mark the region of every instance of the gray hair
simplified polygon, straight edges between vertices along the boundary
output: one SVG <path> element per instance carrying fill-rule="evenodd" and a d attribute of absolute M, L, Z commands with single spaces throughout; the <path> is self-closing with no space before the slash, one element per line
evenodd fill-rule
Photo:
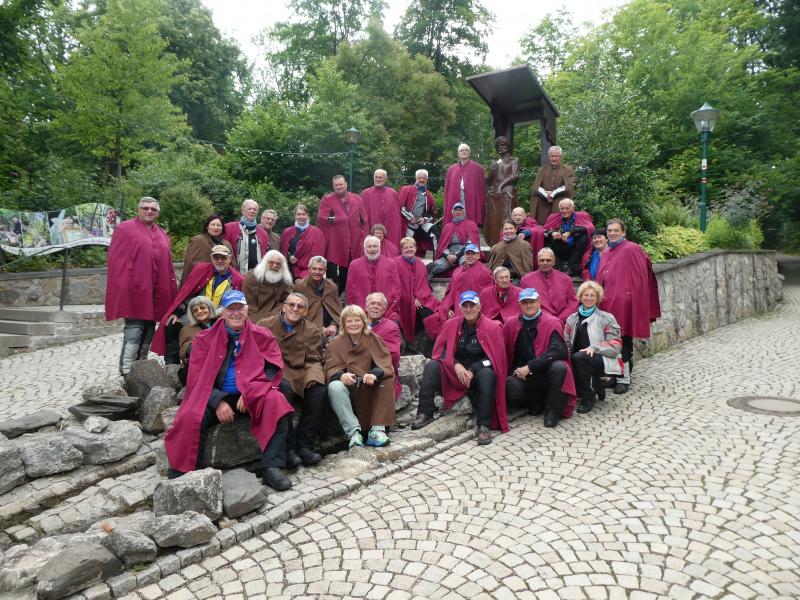
<path fill-rule="evenodd" d="M 287 294 L 287 300 L 289 296 L 295 296 L 301 298 L 305 303 L 305 307 L 308 308 L 309 306 L 309 301 L 308 297 L 304 294 L 300 292 L 294 291 L 292 291 Z"/>
<path fill-rule="evenodd" d="M 370 298 L 376 298 L 382 301 L 384 308 L 388 307 L 388 302 L 386 296 L 381 292 L 374 292 L 367 295 L 365 299 L 365 303 L 369 302 Z"/>
<path fill-rule="evenodd" d="M 190 326 L 196 326 L 198 323 L 192 311 L 193 308 L 200 305 L 205 305 L 209 311 L 209 318 L 212 319 L 218 317 L 218 312 L 212 301 L 207 296 L 196 296 L 188 303 L 187 310 L 187 324 Z"/>
<path fill-rule="evenodd" d="M 157 209 L 160 210 L 160 206 L 159 201 L 152 197 L 148 196 L 143 196 L 139 201 L 138 208 L 142 208 L 146 204 L 155 204 Z"/>
<path fill-rule="evenodd" d="M 548 149 L 548 154 L 558 152 L 558 153 L 563 155 L 563 152 L 561 147 L 556 145 L 552 146 Z"/>
<path fill-rule="evenodd" d="M 277 220 L 278 216 L 277 212 L 273 209 L 268 208 L 263 211 L 261 216 L 263 217 L 264 215 L 269 214 L 271 213 Z"/>
<path fill-rule="evenodd" d="M 461 143 L 458 147 L 458 151 L 460 151 L 463 149 L 469 150 L 471 152 L 470 146 L 469 145 L 465 143 Z"/>
<path fill-rule="evenodd" d="M 372 235 L 368 235 L 370 236 L 366 236 L 364 240 L 363 247 L 366 248 L 366 243 L 371 240 L 377 241 L 380 247 L 380 240 L 376 237 Z"/>
<path fill-rule="evenodd" d="M 538 251 L 537 257 L 541 258 L 540 257 L 546 254 L 548 255 L 555 260 L 555 255 L 552 249 L 548 247 L 545 247 Z"/>
<path fill-rule="evenodd" d="M 308 263 L 309 267 L 313 264 L 314 264 L 318 263 L 323 265 L 322 266 L 326 268 L 327 266 L 327 261 L 323 256 L 317 255 L 318 256 L 313 256 L 309 261 Z"/>
<path fill-rule="evenodd" d="M 427 170 L 425 169 L 418 169 L 415 173 L 415 178 L 421 176 L 419 175 L 424 175 L 427 179 L 429 176 L 429 174 Z"/>
<path fill-rule="evenodd" d="M 374 175 L 382 174 L 383 176 L 388 177 L 388 174 L 386 170 L 382 169 L 378 169 L 374 171 Z"/>
<path fill-rule="evenodd" d="M 507 267 L 503 266 L 497 266 L 493 271 L 493 278 L 496 279 L 498 275 L 503 273 L 504 272 L 510 275 L 510 271 Z"/>
<path fill-rule="evenodd" d="M 562 204 L 567 203 L 567 205 L 574 209 L 575 205 L 573 200 L 569 198 L 564 198 L 559 201 L 559 208 L 560 208 Z"/>

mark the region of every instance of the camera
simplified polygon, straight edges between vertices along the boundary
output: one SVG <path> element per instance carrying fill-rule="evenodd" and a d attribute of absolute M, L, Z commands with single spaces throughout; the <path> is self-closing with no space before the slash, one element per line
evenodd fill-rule
<path fill-rule="evenodd" d="M 364 378 L 361 376 L 356 376 L 355 378 L 355 382 L 354 386 L 356 389 L 361 388 L 364 384 Z"/>

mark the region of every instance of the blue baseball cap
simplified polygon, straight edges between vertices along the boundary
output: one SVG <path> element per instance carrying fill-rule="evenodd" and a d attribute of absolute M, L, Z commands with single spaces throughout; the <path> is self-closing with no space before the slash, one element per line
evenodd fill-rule
<path fill-rule="evenodd" d="M 221 307 L 226 308 L 233 304 L 240 304 L 247 305 L 247 301 L 245 296 L 242 291 L 236 290 L 227 290 L 223 295 L 221 301 Z"/>
<path fill-rule="evenodd" d="M 471 302 L 475 304 L 480 304 L 479 297 L 478 293 L 474 291 L 469 290 L 464 292 L 460 295 L 459 302 L 459 306 L 467 302 Z"/>
<path fill-rule="evenodd" d="M 539 299 L 539 294 L 535 288 L 526 288 L 521 290 L 519 294 L 518 301 L 521 302 L 529 300 L 531 301 Z"/>
<path fill-rule="evenodd" d="M 467 243 L 464 248 L 464 252 L 474 252 L 479 253 L 480 251 L 479 247 L 476 244 L 472 243 Z"/>
<path fill-rule="evenodd" d="M 460 202 L 456 202 L 453 206 L 451 210 L 451 212 L 456 209 L 459 208 L 463 209 L 465 208 L 464 204 Z"/>

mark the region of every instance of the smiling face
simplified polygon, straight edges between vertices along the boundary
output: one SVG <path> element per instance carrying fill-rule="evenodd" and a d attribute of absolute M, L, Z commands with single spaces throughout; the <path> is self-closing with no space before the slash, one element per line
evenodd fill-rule
<path fill-rule="evenodd" d="M 371 234 L 375 237 L 382 242 L 383 241 L 385 237 L 384 232 L 381 228 L 376 227 L 372 232 Z"/>
<path fill-rule="evenodd" d="M 289 294 L 283 304 L 284 319 L 291 325 L 295 325 L 306 316 L 308 310 L 306 300 L 293 294 Z"/>
<path fill-rule="evenodd" d="M 312 281 L 317 285 L 319 285 L 319 283 L 324 277 L 326 273 L 326 267 L 321 264 L 321 263 L 317 262 L 309 265 L 309 275 Z"/>
<path fill-rule="evenodd" d="M 222 317 L 229 328 L 234 331 L 240 331 L 244 326 L 247 319 L 248 309 L 247 305 L 235 303 L 222 310 Z"/>
<path fill-rule="evenodd" d="M 426 185 L 428 180 L 428 176 L 424 173 L 420 173 L 415 176 L 415 181 L 417 185 Z"/>
<path fill-rule="evenodd" d="M 209 309 L 205 304 L 196 304 L 191 310 L 193 316 L 198 323 L 206 323 L 211 317 Z"/>
<path fill-rule="evenodd" d="M 503 235 L 506 239 L 510 239 L 516 236 L 516 229 L 515 225 L 510 223 L 504 224 L 502 229 Z"/>
<path fill-rule="evenodd" d="M 212 219 L 207 226 L 207 233 L 213 237 L 218 237 L 222 234 L 224 227 L 223 222 L 219 219 Z"/>
<path fill-rule="evenodd" d="M 371 260 L 375 260 L 380 254 L 380 241 L 377 239 L 373 239 L 367 238 L 364 243 L 364 251 L 367 258 Z"/>
<path fill-rule="evenodd" d="M 622 228 L 619 223 L 612 223 L 607 226 L 607 230 L 608 240 L 611 242 L 616 243 L 622 239 L 624 235 Z"/>
<path fill-rule="evenodd" d="M 463 219 L 465 216 L 465 209 L 461 207 L 457 207 L 452 209 L 452 214 L 454 218 L 454 219 L 459 220 Z"/>
<path fill-rule="evenodd" d="M 580 299 L 582 305 L 587 309 L 592 307 L 596 305 L 598 301 L 598 296 L 596 290 L 588 286 L 582 293 Z"/>
<path fill-rule="evenodd" d="M 464 253 L 465 265 L 472 265 L 478 261 L 479 257 L 479 253 L 472 251 L 468 251 Z"/>
<path fill-rule="evenodd" d="M 301 209 L 295 209 L 295 220 L 299 225 L 304 226 L 308 223 L 309 215 L 305 210 Z"/>
<path fill-rule="evenodd" d="M 211 255 L 212 264 L 217 272 L 222 273 L 226 272 L 230 264 L 231 260 L 230 255 L 216 254 Z"/>
<path fill-rule="evenodd" d="M 273 212 L 269 212 L 265 211 L 261 217 L 261 224 L 265 229 L 271 230 L 275 224 L 277 220 L 276 216 Z"/>
<path fill-rule="evenodd" d="M 603 235 L 595 235 L 592 239 L 592 243 L 593 247 L 602 252 L 602 251 L 606 249 L 608 245 L 608 239 Z"/>
<path fill-rule="evenodd" d="M 532 317 L 539 311 L 540 307 L 540 300 L 527 300 L 520 302 L 521 311 L 524 316 L 528 317 Z"/>
<path fill-rule="evenodd" d="M 363 331 L 364 323 L 358 316 L 352 315 L 346 318 L 344 324 L 344 328 L 346 333 L 352 336 L 359 336 Z"/>
<path fill-rule="evenodd" d="M 562 201 L 559 205 L 559 211 L 563 219 L 569 220 L 571 217 L 574 212 L 574 206 L 570 203 Z"/>
<path fill-rule="evenodd" d="M 370 320 L 375 321 L 381 319 L 385 313 L 386 307 L 384 303 L 377 297 L 370 297 L 366 303 L 366 313 Z"/>
<path fill-rule="evenodd" d="M 242 214 L 246 219 L 250 221 L 254 221 L 258 213 L 258 204 L 253 200 L 246 200 L 242 206 Z"/>
<path fill-rule="evenodd" d="M 415 257 L 417 248 L 415 241 L 407 241 L 402 243 L 401 248 L 402 255 L 407 258 Z"/>
<path fill-rule="evenodd" d="M 480 314 L 480 305 L 472 302 L 465 302 L 460 305 L 462 314 L 466 321 L 471 324 L 475 322 L 478 318 Z"/>
<path fill-rule="evenodd" d="M 282 272 L 283 263 L 280 258 L 268 258 L 267 261 L 267 267 L 271 272 L 278 273 Z"/>
<path fill-rule="evenodd" d="M 512 210 L 511 216 L 513 221 L 516 225 L 520 225 L 524 223 L 526 217 L 526 213 L 524 209 L 520 207 L 517 207 Z"/>
<path fill-rule="evenodd" d="M 381 171 L 376 171 L 373 176 L 374 186 L 379 188 L 385 186 L 387 181 L 387 175 Z"/>

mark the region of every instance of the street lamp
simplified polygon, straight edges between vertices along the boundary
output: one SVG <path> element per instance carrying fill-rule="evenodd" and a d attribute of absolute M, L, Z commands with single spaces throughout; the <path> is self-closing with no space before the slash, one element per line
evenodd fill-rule
<path fill-rule="evenodd" d="M 708 145 L 710 136 L 720 115 L 720 111 L 715 109 L 706 102 L 704 105 L 690 114 L 700 135 L 701 143 L 701 177 L 700 186 L 701 192 L 700 215 L 700 230 L 705 232 L 707 219 L 707 199 L 706 192 L 708 157 Z"/>
<path fill-rule="evenodd" d="M 353 188 L 353 169 L 355 146 L 361 139 L 361 133 L 354 127 L 352 127 L 346 131 L 346 141 L 350 144 L 349 157 L 349 182 L 348 187 L 352 192 Z"/>

